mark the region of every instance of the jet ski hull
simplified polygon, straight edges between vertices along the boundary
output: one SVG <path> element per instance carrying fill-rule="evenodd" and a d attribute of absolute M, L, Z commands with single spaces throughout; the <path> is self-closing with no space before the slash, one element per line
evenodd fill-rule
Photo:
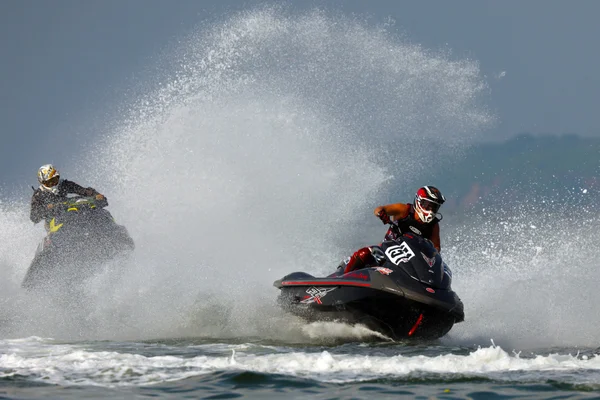
<path fill-rule="evenodd" d="M 321 278 L 306 280 L 306 284 L 296 280 L 294 285 L 286 285 L 285 277 L 281 282 L 278 304 L 286 311 L 310 322 L 319 321 L 337 321 L 352 324 L 362 324 L 393 339 L 435 339 L 443 336 L 449 332 L 455 323 L 464 320 L 462 304 L 453 291 L 449 296 L 457 301 L 454 310 L 445 309 L 406 298 L 403 292 L 398 292 L 365 282 L 328 280 Z"/>
<path fill-rule="evenodd" d="M 98 265 L 122 255 L 129 254 L 136 246 L 124 226 L 117 224 L 108 211 L 100 207 L 90 208 L 91 200 L 78 201 L 76 197 L 72 203 L 65 203 L 66 211 L 54 218 L 50 225 L 50 231 L 39 246 L 22 283 L 22 287 L 29 290 L 33 289 L 54 288 L 75 285 L 88 278 L 96 272 Z"/>
<path fill-rule="evenodd" d="M 462 302 L 450 286 L 452 277 L 451 272 L 431 243 L 421 238 L 408 235 L 396 241 L 385 242 L 377 249 L 386 257 L 380 266 L 373 266 L 343 274 L 342 269 L 327 277 L 317 277 L 301 272 L 292 273 L 275 282 L 274 286 L 280 289 L 278 303 L 285 311 L 309 321 L 338 321 L 353 324 L 361 324 L 380 332 L 393 339 L 435 339 L 443 336 L 449 332 L 455 324 L 464 320 L 464 308 Z"/>

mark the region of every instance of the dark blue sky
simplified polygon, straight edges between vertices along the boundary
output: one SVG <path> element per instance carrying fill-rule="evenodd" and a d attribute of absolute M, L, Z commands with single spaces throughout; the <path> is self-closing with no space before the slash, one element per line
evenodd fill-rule
<path fill-rule="evenodd" d="M 225 13 L 255 6 L 259 1 L 119 0 L 90 1 L 70 0 L 39 1 L 25 0 L 5 0 L 0 3 L 0 120 L 2 124 L 2 141 L 0 163 L 3 173 L 2 186 L 35 184 L 35 172 L 40 165 L 49 161 L 60 162 L 69 159 L 96 130 L 96 121 L 102 121 L 111 102 L 123 99 L 123 90 L 154 66 L 166 47 L 194 27 L 220 17 Z M 390 16 L 396 20 L 396 28 L 410 40 L 431 49 L 450 48 L 457 58 L 478 59 L 491 87 L 490 106 L 496 110 L 500 122 L 489 133 L 489 137 L 502 138 L 524 131 L 535 133 L 573 133 L 600 136 L 598 109 L 600 105 L 600 54 L 598 50 L 600 2 L 592 0 L 571 2 L 548 0 L 506 1 L 354 1 L 297 2 L 293 8 L 308 8 L 315 5 L 345 13 L 368 14 L 380 23 Z"/>

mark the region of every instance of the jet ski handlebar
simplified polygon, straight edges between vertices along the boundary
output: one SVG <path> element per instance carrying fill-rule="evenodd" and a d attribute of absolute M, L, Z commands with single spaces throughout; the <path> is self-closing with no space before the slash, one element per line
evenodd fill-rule
<path fill-rule="evenodd" d="M 80 196 L 67 198 L 65 201 L 56 202 L 52 208 L 56 211 L 68 212 L 73 211 L 80 211 L 98 209 L 106 207 L 108 204 L 106 198 L 99 200 L 94 196 L 86 197 Z"/>

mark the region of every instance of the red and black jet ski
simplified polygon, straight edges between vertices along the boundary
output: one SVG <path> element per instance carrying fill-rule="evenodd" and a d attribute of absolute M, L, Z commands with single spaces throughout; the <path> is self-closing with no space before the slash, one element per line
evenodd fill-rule
<path fill-rule="evenodd" d="M 430 241 L 417 235 L 405 234 L 395 239 L 370 248 L 378 264 L 343 274 L 343 266 L 329 277 L 317 277 L 301 272 L 294 272 L 274 282 L 274 286 L 281 290 L 278 302 L 283 309 L 308 321 L 338 321 L 354 324 L 359 323 L 395 339 L 417 338 L 432 339 L 442 337 L 450 331 L 454 324 L 464 320 L 463 303 L 451 288 L 452 273 Z"/>

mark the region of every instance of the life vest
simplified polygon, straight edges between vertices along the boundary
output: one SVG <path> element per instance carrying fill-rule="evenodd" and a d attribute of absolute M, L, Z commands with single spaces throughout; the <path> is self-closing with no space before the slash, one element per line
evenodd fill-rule
<path fill-rule="evenodd" d="M 431 240 L 434 226 L 441 220 L 437 216 L 428 224 L 414 218 L 415 210 L 413 204 L 407 204 L 410 206 L 409 211 L 407 216 L 401 219 L 392 221 L 391 223 L 397 226 L 399 231 L 403 234 L 408 233 L 412 233 Z M 398 235 L 390 227 L 385 236 L 384 240 L 396 240 Z"/>

